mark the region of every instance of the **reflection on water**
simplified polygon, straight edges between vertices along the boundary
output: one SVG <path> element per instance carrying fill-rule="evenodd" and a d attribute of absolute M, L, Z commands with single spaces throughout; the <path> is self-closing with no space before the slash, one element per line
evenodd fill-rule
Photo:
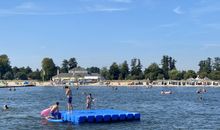
<path fill-rule="evenodd" d="M 46 108 L 55 102 L 59 101 L 61 110 L 66 110 L 66 99 L 64 89 L 61 87 L 35 87 L 31 88 L 17 88 L 16 91 L 10 91 L 7 89 L 0 89 L 0 107 L 7 103 L 10 109 L 6 111 L 1 110 L 0 119 L 0 128 L 9 129 L 26 129 L 28 130 L 33 129 L 56 130 L 89 129 L 108 129 L 112 130 L 119 129 L 131 130 L 144 129 L 216 129 L 220 128 L 220 88 L 208 88 L 208 92 L 204 94 L 196 94 L 196 88 L 153 88 L 149 89 L 140 87 L 138 88 L 119 87 L 115 89 L 104 87 L 85 87 L 78 89 L 80 90 L 73 89 L 73 103 L 74 109 L 85 109 L 86 94 L 91 93 L 96 100 L 93 105 L 93 109 L 110 109 L 108 108 L 140 112 L 141 114 L 141 122 L 129 122 L 111 123 L 91 124 L 73 125 L 70 123 L 49 123 L 40 117 L 40 111 Z M 165 95 L 160 95 L 161 90 L 167 90 L 171 90 L 175 94 Z"/>

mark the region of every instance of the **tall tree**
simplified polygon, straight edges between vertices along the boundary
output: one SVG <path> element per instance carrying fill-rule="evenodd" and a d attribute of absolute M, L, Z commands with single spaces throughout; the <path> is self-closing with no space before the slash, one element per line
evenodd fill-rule
<path fill-rule="evenodd" d="M 112 80 L 118 80 L 119 78 L 120 71 L 119 68 L 118 64 L 114 62 L 110 67 L 109 72 L 111 81 Z"/>
<path fill-rule="evenodd" d="M 199 63 L 199 68 L 200 66 L 199 70 L 198 74 L 199 74 L 201 78 L 208 77 L 209 73 L 213 72 L 212 71 L 212 59 L 208 57 L 207 60 L 201 60 Z"/>
<path fill-rule="evenodd" d="M 166 79 L 170 78 L 169 77 L 168 73 L 169 71 L 169 59 L 168 61 L 169 57 L 167 56 L 163 56 L 162 60 L 161 61 L 162 68 L 165 80 Z"/>
<path fill-rule="evenodd" d="M 69 62 L 65 59 L 64 59 L 62 63 L 61 70 L 62 73 L 68 73 L 69 68 L 68 67 Z"/>
<path fill-rule="evenodd" d="M 161 68 L 157 65 L 159 64 L 153 63 L 152 63 L 149 67 L 145 69 L 144 73 L 145 77 L 145 79 L 153 80 L 157 80 L 158 76 L 160 76 L 160 73 L 162 76 L 162 69 L 159 69 Z"/>
<path fill-rule="evenodd" d="M 55 65 L 53 61 L 53 59 L 49 58 L 44 58 L 42 61 L 42 78 L 45 80 L 49 80 L 53 77 L 52 76 L 56 75 L 57 70 Z"/>
<path fill-rule="evenodd" d="M 131 60 L 131 73 L 130 71 L 132 79 L 137 79 L 138 80 L 143 79 L 143 75 L 141 62 L 140 59 L 135 58 Z"/>
<path fill-rule="evenodd" d="M 69 70 L 77 67 L 78 64 L 75 58 L 70 58 L 68 62 Z"/>
<path fill-rule="evenodd" d="M 101 76 L 105 79 L 107 80 L 110 79 L 109 76 L 110 78 L 109 71 L 107 68 L 108 67 L 103 67 L 101 70 Z"/>
<path fill-rule="evenodd" d="M 213 68 L 214 70 L 219 71 L 220 71 L 220 57 L 215 57 L 214 59 Z"/>
<path fill-rule="evenodd" d="M 167 57 L 169 58 L 168 62 L 169 60 L 169 70 L 171 70 L 176 69 L 175 62 L 176 64 L 176 60 L 171 57 Z"/>
<path fill-rule="evenodd" d="M 176 64 L 176 60 L 169 56 L 165 55 L 164 55 L 161 61 L 162 68 L 164 76 L 165 79 L 169 79 L 169 75 L 168 72 L 174 69 L 176 69 L 175 62 Z"/>
<path fill-rule="evenodd" d="M 124 80 L 128 78 L 129 72 L 129 67 L 127 61 L 124 61 L 120 67 L 120 74 L 119 79 Z"/>
<path fill-rule="evenodd" d="M 8 56 L 4 54 L 5 55 L 0 55 L 0 79 L 2 79 L 6 72 L 11 71 L 10 61 L 9 60 Z"/>

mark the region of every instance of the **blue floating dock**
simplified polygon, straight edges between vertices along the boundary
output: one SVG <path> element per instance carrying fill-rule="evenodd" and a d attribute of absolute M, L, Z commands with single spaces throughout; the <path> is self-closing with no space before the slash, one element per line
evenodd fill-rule
<path fill-rule="evenodd" d="M 94 123 L 111 122 L 129 121 L 138 120 L 140 120 L 141 116 L 140 113 L 133 112 L 129 112 L 120 110 L 106 109 L 108 110 L 76 110 L 69 112 L 65 111 L 61 111 L 61 120 L 63 120 L 63 122 L 72 122 L 73 124 L 90 123 Z"/>

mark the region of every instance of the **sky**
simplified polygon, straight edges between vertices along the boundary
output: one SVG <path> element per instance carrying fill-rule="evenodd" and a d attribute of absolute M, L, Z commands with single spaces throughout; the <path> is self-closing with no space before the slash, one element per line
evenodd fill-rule
<path fill-rule="evenodd" d="M 11 65 L 20 67 L 25 66 L 29 66 L 34 69 L 41 68 L 41 62 L 43 58 L 48 57 L 53 59 L 56 65 L 60 66 L 63 60 L 75 57 L 79 65 L 83 67 L 88 67 L 95 66 L 100 67 L 109 66 L 114 62 L 121 63 L 126 60 L 130 63 L 131 58 L 140 58 L 144 69 L 152 63 L 156 61 L 159 65 L 163 55 L 168 55 L 172 57 L 177 61 L 176 65 L 178 70 L 190 70 L 188 69 L 198 70 L 198 64 L 200 60 L 204 60 L 208 58 L 220 57 L 220 0 L 12 0 L 0 0 L 0 54 L 7 54 L 10 59 Z"/>

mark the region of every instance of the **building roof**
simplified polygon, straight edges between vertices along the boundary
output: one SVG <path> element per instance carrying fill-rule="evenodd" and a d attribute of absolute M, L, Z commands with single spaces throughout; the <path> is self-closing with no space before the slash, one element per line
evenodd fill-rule
<path fill-rule="evenodd" d="M 70 70 L 71 71 L 87 71 L 87 70 L 81 67 L 77 67 Z"/>
<path fill-rule="evenodd" d="M 54 78 L 67 77 L 74 77 L 72 73 L 61 73 L 55 76 L 52 77 Z"/>
<path fill-rule="evenodd" d="M 92 73 L 88 76 L 102 76 L 100 74 L 96 73 Z"/>

